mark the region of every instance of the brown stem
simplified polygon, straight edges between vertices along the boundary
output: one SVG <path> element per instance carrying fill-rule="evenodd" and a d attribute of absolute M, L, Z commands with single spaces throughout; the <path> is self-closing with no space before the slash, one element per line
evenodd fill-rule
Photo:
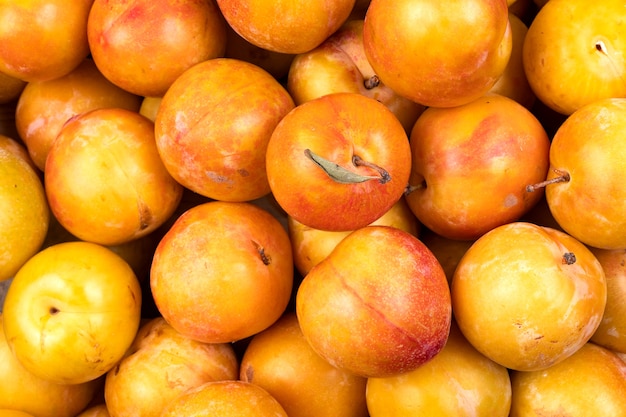
<path fill-rule="evenodd" d="M 557 169 L 554 169 L 554 171 L 558 176 L 553 178 L 549 180 L 543 181 L 536 184 L 526 186 L 526 192 L 533 192 L 540 188 L 544 188 L 548 185 L 563 182 L 567 182 L 570 180 L 570 176 L 568 172 Z"/>
<path fill-rule="evenodd" d="M 369 90 L 370 90 L 380 85 L 380 80 L 378 76 L 374 75 L 369 78 L 365 80 L 364 81 L 364 87 Z"/>
<path fill-rule="evenodd" d="M 422 181 L 421 183 L 417 185 L 413 185 L 407 184 L 407 185 L 404 191 L 404 195 L 406 196 L 413 192 L 414 191 L 421 189 L 428 187 L 427 186 L 425 181 Z"/>
<path fill-rule="evenodd" d="M 391 177 L 389 173 L 380 166 L 364 160 L 356 155 L 352 157 L 352 161 L 355 166 L 365 166 L 373 169 L 377 171 L 380 176 L 370 175 L 363 175 L 349 170 L 331 161 L 316 154 L 309 149 L 304 150 L 305 155 L 321 168 L 323 169 L 325 173 L 335 181 L 340 183 L 349 184 L 364 182 L 370 180 L 378 180 L 382 185 L 391 180 Z"/>
<path fill-rule="evenodd" d="M 380 178 L 379 182 L 383 185 L 391 180 L 390 174 L 383 168 L 373 163 L 364 160 L 357 155 L 352 156 L 352 161 L 355 166 L 363 166 L 371 168 L 375 170 L 380 174 Z"/>

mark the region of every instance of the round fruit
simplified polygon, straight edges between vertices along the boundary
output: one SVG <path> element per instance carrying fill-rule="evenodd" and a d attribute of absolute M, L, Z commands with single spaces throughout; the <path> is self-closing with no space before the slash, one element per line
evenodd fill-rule
<path fill-rule="evenodd" d="M 187 337 L 207 343 L 231 342 L 249 337 L 270 326 L 282 315 L 290 299 L 293 282 L 293 259 L 289 238 L 281 223 L 268 212 L 250 203 L 213 201 L 195 206 L 181 215 L 160 241 L 154 254 L 150 281 L 153 298 L 160 313 L 172 327 Z"/>
<path fill-rule="evenodd" d="M 450 292 L 444 271 L 434 256 L 419 239 L 407 232 L 388 226 L 367 226 L 356 230 L 343 239 L 326 258 L 310 270 L 299 286 L 296 297 L 296 311 L 303 334 L 314 350 L 334 366 L 364 377 L 382 377 L 410 371 L 429 361 L 442 349 L 447 339 L 451 320 Z"/>
<path fill-rule="evenodd" d="M 42 181 L 25 148 L 18 142 L 4 135 L 0 135 L 0 281 L 11 278 L 25 262 L 39 250 L 45 239 L 50 221 L 50 213 Z"/>
<path fill-rule="evenodd" d="M 467 251 L 458 264 L 451 285 L 453 311 L 460 329 L 471 344 L 480 352 L 497 363 L 514 370 L 529 371 L 545 369 L 558 363 L 570 356 L 589 340 L 601 321 L 607 298 L 607 288 L 605 274 L 600 263 L 585 245 L 563 232 L 525 222 L 514 222 L 495 228 L 479 238 Z"/>
<path fill-rule="evenodd" d="M 230 58 L 219 58 L 205 61 L 184 72 L 173 84 L 162 99 L 155 120 L 155 133 L 158 150 L 167 169 L 176 180 L 190 190 L 216 200 L 227 201 L 250 201 L 270 193 L 266 170 L 265 153 L 271 134 L 278 123 L 295 105 L 285 88 L 267 72 L 256 65 Z"/>
<path fill-rule="evenodd" d="M 459 0 L 440 2 L 429 0 L 372 0 L 366 13 L 363 35 L 366 55 L 381 81 L 397 93 L 413 101 L 429 107 L 451 107 L 467 103 L 478 98 L 490 90 L 505 70 L 512 50 L 512 33 L 508 19 L 508 8 L 505 0 Z"/>
<path fill-rule="evenodd" d="M 129 265 L 120 257 L 109 249 L 93 243 L 79 241 L 57 244 L 42 250 L 28 260 L 15 276 L 7 292 L 3 308 L 4 319 L 3 324 L 7 340 L 13 354 L 26 369 L 38 377 L 61 384 L 77 384 L 97 379 L 106 373 L 121 359 L 132 342 L 139 327 L 142 294 L 137 278 Z"/>
<path fill-rule="evenodd" d="M 369 378 L 367 384 L 367 405 L 370 417 L 415 416 L 445 416 L 468 417 L 477 416 L 508 417 L 511 403 L 511 386 L 508 370 L 479 353 L 463 336 L 453 321 L 448 340 L 442 351 L 427 363 L 412 371 L 385 378 Z"/>
<path fill-rule="evenodd" d="M 170 403 L 159 416 L 163 417 L 188 417 L 211 416 L 234 417 L 287 417 L 285 410 L 269 393 L 257 385 L 238 380 L 236 381 L 219 381 L 206 383 L 194 389 L 189 390 Z"/>
<path fill-rule="evenodd" d="M 167 171 L 159 155 L 154 139 L 154 123 L 136 112 L 118 108 L 102 108 L 79 114 L 65 123 L 49 151 L 44 170 L 45 188 L 51 210 L 62 226 L 75 236 L 83 240 L 106 245 L 117 245 L 148 235 L 164 223 L 173 213 L 181 199 L 183 188 Z"/>

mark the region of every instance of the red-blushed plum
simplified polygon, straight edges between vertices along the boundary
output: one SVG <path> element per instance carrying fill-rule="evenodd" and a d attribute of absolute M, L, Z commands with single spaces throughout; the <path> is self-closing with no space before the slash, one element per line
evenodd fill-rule
<path fill-rule="evenodd" d="M 154 254 L 150 279 L 150 286 L 155 303 L 163 318 L 175 329 L 187 337 L 206 343 L 220 343 L 237 341 L 253 335 L 273 324 L 285 311 L 291 296 L 294 272 L 292 252 L 288 234 L 281 224 L 272 214 L 251 203 L 239 202 L 210 201 L 190 208 L 181 215 L 162 238 Z"/>
<path fill-rule="evenodd" d="M 412 172 L 406 195 L 407 202 L 422 224 L 441 236 L 452 239 L 473 240 L 497 226 L 517 220 L 537 203 L 543 194 L 540 189 L 536 192 L 527 192 L 527 186 L 544 180 L 548 169 L 550 141 L 541 123 L 531 112 L 519 103 L 507 97 L 495 94 L 489 94 L 464 105 L 452 108 L 428 108 L 417 120 L 410 135 L 412 155 Z"/>
<path fill-rule="evenodd" d="M 128 91 L 141 96 L 162 96 L 177 77 L 190 67 L 206 60 L 223 56 L 226 48 L 226 24 L 214 0 L 193 1 L 161 0 L 94 0 L 89 14 L 87 32 L 91 54 L 100 71 L 114 84 Z"/>
<path fill-rule="evenodd" d="M 414 370 L 430 360 L 441 351 L 447 340 L 451 323 L 451 307 L 449 286 L 443 269 L 435 257 L 418 238 L 397 228 L 386 226 L 366 226 L 353 232 L 342 240 L 328 256 L 309 271 L 300 284 L 296 296 L 296 311 L 302 332 L 312 348 L 332 365 L 364 377 L 384 377 Z"/>
<path fill-rule="evenodd" d="M 296 104 L 300 104 L 330 93 L 345 92 L 359 93 L 383 103 L 394 113 L 408 133 L 425 107 L 398 94 L 390 88 L 382 83 L 375 73 L 366 57 L 363 45 L 363 28 L 364 22 L 361 18 L 348 21 L 336 32 L 315 49 L 295 56 L 289 69 L 287 80 L 287 87 Z"/>
<path fill-rule="evenodd" d="M 166 167 L 173 177 L 184 186 L 197 193 L 221 201 L 250 201 L 271 193 L 267 177 L 265 154 L 272 133 L 278 123 L 295 105 L 286 89 L 270 73 L 255 65 L 241 60 L 229 58 L 216 58 L 198 64 L 184 72 L 172 85 L 162 99 L 155 120 L 155 132 L 157 148 Z"/>
<path fill-rule="evenodd" d="M 524 222 L 513 222 L 495 228 L 483 235 L 468 249 L 456 268 L 451 285 L 452 305 L 455 318 L 463 334 L 478 351 L 492 360 L 512 370 L 525 371 L 544 370 L 566 359 L 587 343 L 601 322 L 607 299 L 607 285 L 604 271 L 599 261 L 585 245 L 561 231 Z"/>
<path fill-rule="evenodd" d="M 413 101 L 429 107 L 450 107 L 465 104 L 478 98 L 490 90 L 505 70 L 512 50 L 512 33 L 508 19 L 508 10 L 506 0 L 452 0 L 439 2 L 430 0 L 372 0 L 366 13 L 363 33 L 365 52 L 375 72 L 382 82 L 399 94 Z"/>
<path fill-rule="evenodd" d="M 349 17 L 355 4 L 355 0 L 335 0 L 331 2 L 324 0 L 311 0 L 304 2 L 278 2 L 271 0 L 216 0 L 228 24 L 242 37 L 252 44 L 271 51 L 289 54 L 296 54 L 308 51 L 316 47 L 339 28 Z"/>
<path fill-rule="evenodd" d="M 51 210 L 62 226 L 79 239 L 105 245 L 117 245 L 148 235 L 168 220 L 175 210 L 181 199 L 183 188 L 167 171 L 159 155 L 154 139 L 154 123 L 137 112 L 119 108 L 100 108 L 77 115 L 64 124 L 48 153 L 44 171 L 44 184 Z"/>
<path fill-rule="evenodd" d="M 304 225 L 321 230 L 338 231 L 354 230 L 372 223 L 385 213 L 402 197 L 407 185 L 411 168 L 410 146 L 407 135 L 398 119 L 384 104 L 358 93 L 347 93 L 328 94 L 301 104 L 288 113 L 275 128 L 268 143 L 266 154 L 267 176 L 272 194 L 285 212 Z"/>

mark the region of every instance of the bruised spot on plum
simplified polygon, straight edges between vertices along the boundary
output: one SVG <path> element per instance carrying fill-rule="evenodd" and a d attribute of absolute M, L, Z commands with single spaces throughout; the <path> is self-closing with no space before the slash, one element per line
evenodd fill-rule
<path fill-rule="evenodd" d="M 140 230 L 144 230 L 149 227 L 152 219 L 152 216 L 150 208 L 145 204 L 141 201 L 138 203 L 139 219 L 139 228 Z"/>
<path fill-rule="evenodd" d="M 264 265 L 270 265 L 271 263 L 271 257 L 266 253 L 264 248 L 259 243 L 252 240 L 252 242 L 255 246 Z"/>
<path fill-rule="evenodd" d="M 576 261 L 576 257 L 574 253 L 572 252 L 567 252 L 563 254 L 562 263 L 564 264 L 571 265 L 575 263 Z"/>
<path fill-rule="evenodd" d="M 238 168 L 237 173 L 243 177 L 247 177 L 250 176 L 250 172 L 245 169 L 239 169 Z"/>

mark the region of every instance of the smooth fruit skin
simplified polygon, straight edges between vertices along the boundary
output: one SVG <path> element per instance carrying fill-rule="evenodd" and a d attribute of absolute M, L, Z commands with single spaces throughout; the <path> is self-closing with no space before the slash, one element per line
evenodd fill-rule
<path fill-rule="evenodd" d="M 75 417 L 112 417 L 108 410 L 106 404 L 100 403 L 101 404 L 94 405 L 89 407 Z"/>
<path fill-rule="evenodd" d="M 267 175 L 271 190 L 276 200 L 286 213 L 305 225 L 321 230 L 340 231 L 354 230 L 372 223 L 386 212 L 402 197 L 408 181 L 411 167 L 410 147 L 406 133 L 397 118 L 387 107 L 373 99 L 357 93 L 331 93 L 299 105 L 287 114 L 276 127 L 272 134 L 266 151 Z M 352 173 L 374 177 L 363 182 L 340 182 L 332 178 L 305 153 L 307 149 Z M 373 168 L 355 164 L 354 160 L 357 156 L 386 170 L 389 175 L 389 181 L 381 181 L 381 174 Z"/>
<path fill-rule="evenodd" d="M 311 228 L 299 222 L 292 217 L 288 216 L 287 221 L 288 230 L 292 246 L 294 257 L 294 263 L 298 271 L 303 277 L 316 265 L 328 256 L 340 241 L 353 231 L 328 231 Z M 369 225 L 382 225 L 395 227 L 405 231 L 417 237 L 421 229 L 421 225 L 403 198 L 402 198 L 384 214 Z"/>
<path fill-rule="evenodd" d="M 248 201 L 259 198 L 270 193 L 266 170 L 265 152 L 272 133 L 278 123 L 295 105 L 284 87 L 266 71 L 253 64 L 230 58 L 217 58 L 200 63 L 184 72 L 172 85 L 162 99 L 155 121 L 155 138 L 160 155 L 169 172 L 180 183 L 194 192 L 216 200 L 225 201 Z"/>
<path fill-rule="evenodd" d="M 596 416 L 610 416 L 621 417 L 626 416 L 626 363 L 611 351 L 592 343 L 587 343 L 571 356 L 562 362 L 542 371 L 511 373 L 512 393 L 512 403 L 510 417 L 533 417 L 556 416 L 581 417 Z"/>
<path fill-rule="evenodd" d="M 17 359 L 11 350 L 6 338 L 3 326 L 3 316 L 0 312 L 0 408 L 22 410 L 38 417 L 73 417 L 87 406 L 94 398 L 97 390 L 101 388 L 101 383 L 98 379 L 80 384 L 60 384 L 38 377 L 26 369 Z"/>
<path fill-rule="evenodd" d="M 161 317 L 156 317 L 143 324 L 124 358 L 112 369 L 107 373 L 104 388 L 105 401 L 110 413 L 116 417 L 131 416 L 158 416 L 166 405 L 187 390 L 209 381 L 224 380 L 234 380 L 238 378 L 239 364 L 231 344 L 206 344 L 187 338 L 175 330 Z"/>
<path fill-rule="evenodd" d="M 257 385 L 238 380 L 236 381 L 219 381 L 206 383 L 183 394 L 169 404 L 159 416 L 164 417 L 191 417 L 212 416 L 235 417 L 287 417 L 287 413 L 277 400 L 266 391 Z"/>
<path fill-rule="evenodd" d="M 206 60 L 223 56 L 226 48 L 226 25 L 214 0 L 191 0 L 187 1 L 167 0 L 95 0 L 89 14 L 87 32 L 91 55 L 104 76 L 117 86 L 140 96 L 162 96 L 177 77 L 190 67 Z"/>
<path fill-rule="evenodd" d="M 16 274 L 6 295 L 3 309 L 5 334 L 11 350 L 26 369 L 41 378 L 63 384 L 78 384 L 96 379 L 108 372 L 123 356 L 135 337 L 140 322 L 142 295 L 139 283 L 132 269 L 123 259 L 107 248 L 93 243 L 79 241 L 58 244 L 47 248 L 34 255 Z"/>
<path fill-rule="evenodd" d="M 550 167 L 547 177 L 548 181 L 565 173 L 569 175 L 569 181 L 547 185 L 545 192 L 546 198 L 551 212 L 558 224 L 568 233 L 589 246 L 605 249 L 626 249 L 626 212 L 621 208 L 626 200 L 626 190 L 620 177 L 626 169 L 626 149 L 623 145 L 623 133 L 626 128 L 626 98 L 612 98 L 598 100 L 581 108 L 566 119 L 554 135 L 550 149 Z"/>
<path fill-rule="evenodd" d="M 457 106 L 479 98 L 493 86 L 504 71 L 510 57 L 512 46 L 511 29 L 508 20 L 508 8 L 505 0 L 458 0 L 442 2 L 427 0 L 372 0 L 366 14 L 363 35 L 366 55 L 381 81 L 399 94 L 413 101 L 429 107 L 448 107 Z"/>
<path fill-rule="evenodd" d="M 70 72 L 82 62 L 89 54 L 89 47 L 87 37 L 87 18 L 94 0 L 81 0 L 69 2 L 62 0 L 27 0 L 23 1 L 3 0 L 0 3 L 0 37 L 2 41 L 0 48 L 0 71 L 24 81 L 39 81 L 48 80 L 63 76 Z"/>
<path fill-rule="evenodd" d="M 241 36 L 249 42 L 261 48 L 276 52 L 291 54 L 296 54 L 310 51 L 319 45 L 340 27 L 348 18 L 355 4 L 355 0 L 335 0 L 331 2 L 324 0 L 310 0 L 306 2 L 291 2 L 267 0 L 217 0 L 217 4 L 228 24 Z"/>
<path fill-rule="evenodd" d="M 591 341 L 608 349 L 626 354 L 626 250 L 622 249 L 616 250 L 606 250 L 594 248 L 590 249 L 602 266 L 605 272 L 607 284 L 607 301 L 602 320 L 596 331 L 591 338 Z"/>
<path fill-rule="evenodd" d="M 92 59 L 86 59 L 67 75 L 50 80 L 29 82 L 24 89 L 18 100 L 15 112 L 15 119 L 16 127 L 20 137 L 24 142 L 33 161 L 40 170 L 44 171 L 47 154 L 63 125 L 71 118 L 81 113 L 99 108 L 108 107 L 122 108 L 133 111 L 139 111 L 141 98 L 114 85 L 101 74 Z"/>
<path fill-rule="evenodd" d="M 557 112 L 568 115 L 583 106 L 597 100 L 612 97 L 623 97 L 626 93 L 626 86 L 623 81 L 626 74 L 626 61 L 624 54 L 626 47 L 623 24 L 626 17 L 623 0 L 609 0 L 598 3 L 591 0 L 550 0 L 536 15 L 530 24 L 523 48 L 523 64 L 528 81 L 537 98 Z"/>
<path fill-rule="evenodd" d="M 296 312 L 303 333 L 313 349 L 334 366 L 364 377 L 382 377 L 410 371 L 429 361 L 442 349 L 447 339 L 451 321 L 450 293 L 444 271 L 432 253 L 413 235 L 390 226 L 366 226 L 353 232 L 339 243 L 328 257 L 314 267 L 301 282 L 296 295 Z"/>
<path fill-rule="evenodd" d="M 154 231 L 172 215 L 182 196 L 183 187 L 169 174 L 160 157 L 154 141 L 154 123 L 134 111 L 118 108 L 100 108 L 77 115 L 64 124 L 48 153 L 44 170 L 45 189 L 51 210 L 63 227 L 80 239 L 104 245 L 117 245 L 143 237 Z"/>
<path fill-rule="evenodd" d="M 343 24 L 340 28 L 315 49 L 295 56 L 289 69 L 287 80 L 287 87 L 296 104 L 300 104 L 330 93 L 345 92 L 358 93 L 376 100 L 386 105 L 396 116 L 408 133 L 425 107 L 401 96 L 378 80 L 375 84 L 368 85 L 376 75 L 365 54 L 363 43 L 364 19 L 352 19 Z"/>
<path fill-rule="evenodd" d="M 438 234 L 451 239 L 474 240 L 495 227 L 518 219 L 535 205 L 543 195 L 541 189 L 533 193 L 526 192 L 526 186 L 544 180 L 548 169 L 550 140 L 539 120 L 527 109 L 512 99 L 496 94 L 488 94 L 467 104 L 452 108 L 429 108 L 419 117 L 410 134 L 412 157 L 412 171 L 409 185 L 412 190 L 406 196 L 407 202 L 421 223 Z"/>
<path fill-rule="evenodd" d="M 365 398 L 366 379 L 352 374 L 331 365 L 312 350 L 302 333 L 295 313 L 288 312 L 269 328 L 255 335 L 246 348 L 241 360 L 240 380 L 261 386 L 278 400 L 290 417 L 364 417 L 368 416 Z"/>
<path fill-rule="evenodd" d="M 524 371 L 531 371 L 545 369 L 569 357 L 588 341 L 599 325 L 606 305 L 607 289 L 605 274 L 600 263 L 585 245 L 563 232 L 525 222 L 514 222 L 496 228 L 479 238 L 467 251 L 458 264 L 451 285 L 453 311 L 459 327 L 470 343 L 485 356 L 510 369 Z"/>
<path fill-rule="evenodd" d="M 160 241 L 154 254 L 150 279 L 151 291 L 157 307 L 161 314 L 176 330 L 190 338 L 207 343 L 231 342 L 249 337 L 270 326 L 282 315 L 290 299 L 293 282 L 293 259 L 289 238 L 281 223 L 268 212 L 250 203 L 213 201 L 192 207 L 181 215 Z"/>
<path fill-rule="evenodd" d="M 47 234 L 50 222 L 50 212 L 42 181 L 26 150 L 21 143 L 7 136 L 0 135 L 0 281 L 11 279 L 22 265 L 41 248 Z"/>
<path fill-rule="evenodd" d="M 453 321 L 447 342 L 442 351 L 427 363 L 412 371 L 385 378 L 369 378 L 367 384 L 367 405 L 370 417 L 454 416 L 461 417 L 487 416 L 494 417 L 508 417 L 511 404 L 511 385 L 508 370 L 479 353 L 464 337 Z"/>

